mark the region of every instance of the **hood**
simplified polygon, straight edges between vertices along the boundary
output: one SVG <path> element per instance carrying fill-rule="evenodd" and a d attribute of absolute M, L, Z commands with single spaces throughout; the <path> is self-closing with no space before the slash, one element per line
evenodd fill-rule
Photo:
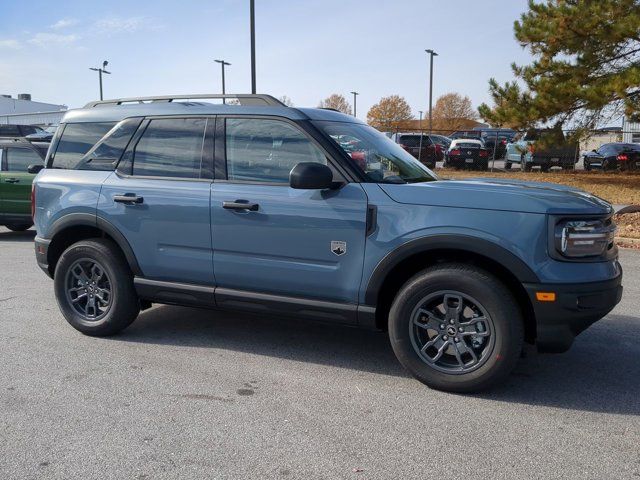
<path fill-rule="evenodd" d="M 501 179 L 480 178 L 461 180 L 443 180 L 412 184 L 378 184 L 397 203 L 448 207 L 481 209 L 548 214 L 577 214 L 600 215 L 614 212 L 611 205 L 598 197 L 578 189 L 559 184 Z"/>

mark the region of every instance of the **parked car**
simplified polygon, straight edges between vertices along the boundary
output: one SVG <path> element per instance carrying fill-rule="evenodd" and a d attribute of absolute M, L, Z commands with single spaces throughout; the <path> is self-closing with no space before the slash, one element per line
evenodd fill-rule
<path fill-rule="evenodd" d="M 418 379 L 434 388 L 459 392 L 477 391 L 503 381 L 519 359 L 525 341 L 548 351 L 565 351 L 579 333 L 607 314 L 620 300 L 622 273 L 614 240 L 613 208 L 602 199 L 566 186 L 494 179 L 460 181 L 442 180 L 393 141 L 352 116 L 328 110 L 287 107 L 268 95 L 237 95 L 239 105 L 206 104 L 202 95 L 97 101 L 66 113 L 49 149 L 46 166 L 35 179 L 33 193 L 37 234 L 34 247 L 37 263 L 53 280 L 53 289 L 64 318 L 79 332 L 98 337 L 123 331 L 153 302 L 294 316 L 388 331 L 391 345 L 400 362 Z M 365 158 L 364 164 L 354 161 L 354 154 Z"/>
<path fill-rule="evenodd" d="M 446 155 L 445 167 L 462 168 L 485 170 L 489 169 L 488 168 L 489 151 L 485 147 L 482 141 L 473 139 L 454 139 L 451 143 Z"/>
<path fill-rule="evenodd" d="M 515 135 L 503 134 L 496 130 L 495 132 L 482 132 L 482 139 L 484 142 L 485 147 L 489 152 L 490 158 L 493 158 L 495 153 L 495 159 L 498 160 L 505 158 L 507 144 L 512 141 Z"/>
<path fill-rule="evenodd" d="M 43 133 L 44 131 L 41 127 L 30 125 L 22 125 L 4 124 L 0 126 L 0 138 L 12 138 L 25 137 L 29 135 L 39 133 Z"/>
<path fill-rule="evenodd" d="M 448 137 L 453 140 L 458 139 L 471 139 L 482 140 L 483 136 L 481 131 L 475 130 L 457 130 Z"/>
<path fill-rule="evenodd" d="M 33 133 L 26 136 L 27 139 L 31 141 L 39 141 L 50 142 L 52 139 L 59 125 L 52 125 L 47 127 L 41 132 Z"/>
<path fill-rule="evenodd" d="M 584 170 L 600 169 L 605 170 L 640 170 L 640 144 L 614 142 L 605 144 L 587 153 L 583 157 Z"/>
<path fill-rule="evenodd" d="M 32 226 L 31 203 L 31 197 L 32 181 L 38 168 L 43 166 L 49 143 L 31 142 L 20 139 L 0 139 L 0 224 L 13 231 L 24 231 Z"/>
<path fill-rule="evenodd" d="M 441 149 L 444 151 L 442 152 L 446 151 L 449 147 L 452 141 L 452 139 L 444 135 L 430 134 L 429 137 L 434 144 L 440 145 Z"/>
<path fill-rule="evenodd" d="M 443 148 L 438 143 L 434 143 L 428 135 L 416 133 L 394 133 L 391 137 L 392 140 L 400 145 L 404 149 L 431 169 L 435 168 L 436 162 L 444 160 Z"/>
<path fill-rule="evenodd" d="M 531 171 L 533 167 L 540 167 L 543 172 L 548 171 L 551 167 L 574 168 L 579 158 L 578 143 L 567 141 L 562 131 L 555 129 L 533 129 L 528 131 L 520 138 L 506 145 L 505 169 L 511 169 L 514 163 L 519 164 L 522 171 Z"/>

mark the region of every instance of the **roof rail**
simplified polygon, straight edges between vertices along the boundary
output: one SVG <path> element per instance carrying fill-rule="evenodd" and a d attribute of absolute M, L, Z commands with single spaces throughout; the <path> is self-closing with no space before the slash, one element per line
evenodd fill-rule
<path fill-rule="evenodd" d="M 87 103 L 83 108 L 92 108 L 98 106 L 112 106 L 125 104 L 146 103 L 156 103 L 154 102 L 165 103 L 172 102 L 176 100 L 222 99 L 229 99 L 238 101 L 239 104 L 245 106 L 286 106 L 273 96 L 264 94 L 194 94 L 190 95 L 175 95 L 159 96 L 137 97 L 123 98 L 95 101 Z"/>

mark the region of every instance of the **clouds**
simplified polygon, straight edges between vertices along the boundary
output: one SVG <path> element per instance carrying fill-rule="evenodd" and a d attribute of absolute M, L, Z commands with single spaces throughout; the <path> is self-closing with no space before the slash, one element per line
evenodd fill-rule
<path fill-rule="evenodd" d="M 0 49 L 5 49 L 16 50 L 21 48 L 22 46 L 20 42 L 18 40 L 14 39 L 0 39 Z"/>
<path fill-rule="evenodd" d="M 55 30 L 61 30 L 69 28 L 77 25 L 80 22 L 76 19 L 71 18 L 67 18 L 65 19 L 61 19 L 59 20 L 55 23 L 49 26 L 50 29 Z"/>
<path fill-rule="evenodd" d="M 149 17 L 140 16 L 136 17 L 112 17 L 114 16 L 97 20 L 94 25 L 98 32 L 106 34 L 127 33 L 131 33 L 143 30 L 156 30 L 162 27 L 156 20 Z"/>
<path fill-rule="evenodd" d="M 45 33 L 37 33 L 37 34 L 27 41 L 31 44 L 43 48 L 66 46 L 73 44 L 81 37 L 75 34 L 67 34 Z"/>

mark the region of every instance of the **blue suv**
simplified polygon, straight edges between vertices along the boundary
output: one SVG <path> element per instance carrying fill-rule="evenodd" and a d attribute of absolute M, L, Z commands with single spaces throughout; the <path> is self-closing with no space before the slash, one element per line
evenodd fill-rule
<path fill-rule="evenodd" d="M 286 315 L 387 331 L 398 360 L 418 379 L 433 388 L 461 392 L 479 391 L 504 379 L 514 367 L 525 342 L 556 353 L 568 349 L 576 335 L 607 314 L 622 299 L 621 277 L 610 204 L 585 192 L 558 185 L 500 180 L 444 181 L 383 134 L 354 118 L 331 110 L 291 108 L 266 95 L 193 95 L 99 101 L 66 113 L 49 150 L 45 167 L 35 179 L 33 193 L 37 264 L 54 280 L 55 297 L 64 316 L 73 327 L 89 336 L 113 335 L 130 325 L 142 310 L 159 303 Z"/>

